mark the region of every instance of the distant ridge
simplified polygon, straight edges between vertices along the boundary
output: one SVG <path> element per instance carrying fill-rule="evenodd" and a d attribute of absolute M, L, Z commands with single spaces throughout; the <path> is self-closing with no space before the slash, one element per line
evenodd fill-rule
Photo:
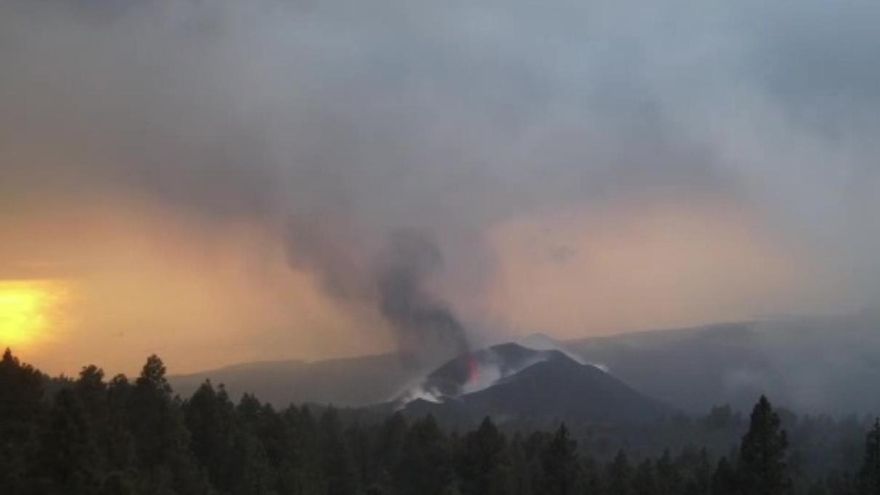
<path fill-rule="evenodd" d="M 852 383 L 880 383 L 880 312 L 863 312 L 854 315 L 790 318 L 777 320 L 753 321 L 585 338 L 560 343 L 566 352 L 608 370 L 611 374 L 640 392 L 687 412 L 704 413 L 715 405 L 728 404 L 745 412 L 762 392 L 774 398 L 775 404 L 805 412 L 828 413 L 871 412 L 880 409 L 880 396 L 864 392 Z M 340 406 L 361 406 L 392 400 L 425 378 L 429 370 L 418 372 L 404 368 L 394 353 L 313 362 L 287 361 L 245 364 L 170 378 L 175 390 L 186 396 L 208 377 L 216 384 L 223 383 L 234 397 L 249 391 L 278 406 L 302 402 L 328 403 Z M 547 337 L 539 339 L 549 347 L 559 347 L 556 342 Z"/>
<path fill-rule="evenodd" d="M 253 393 L 262 400 L 280 407 L 293 403 L 313 402 L 343 406 L 359 406 L 388 400 L 401 391 L 412 378 L 413 371 L 403 367 L 397 355 L 391 353 L 358 357 L 333 359 L 311 362 L 297 360 L 244 363 L 191 374 L 173 376 L 169 379 L 175 391 L 186 397 L 208 378 L 216 385 L 223 384 L 232 396 L 236 398 L 244 393 Z"/>

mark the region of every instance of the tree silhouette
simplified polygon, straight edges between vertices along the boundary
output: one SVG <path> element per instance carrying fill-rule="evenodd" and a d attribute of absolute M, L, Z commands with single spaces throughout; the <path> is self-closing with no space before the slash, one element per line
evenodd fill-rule
<path fill-rule="evenodd" d="M 502 427 L 487 417 L 474 429 L 448 433 L 433 416 L 409 420 L 400 412 L 382 419 L 369 410 L 290 406 L 278 411 L 247 393 L 235 404 L 222 387 L 205 382 L 185 402 L 174 396 L 161 360 L 151 355 L 134 383 L 121 374 L 105 383 L 103 371 L 94 365 L 83 368 L 78 379 L 50 379 L 6 352 L 0 364 L 0 495 L 285 495 L 406 495 L 410 494 L 463 495 L 547 495 L 566 494 L 605 495 L 846 495 L 878 495 L 880 472 L 880 421 L 867 434 L 858 419 L 803 418 L 795 431 L 797 449 L 814 449 L 796 472 L 788 467 L 788 442 L 779 417 L 764 397 L 756 404 L 738 450 L 714 463 L 715 455 L 736 442 L 741 424 L 727 408 L 715 410 L 699 421 L 671 421 L 648 426 L 577 424 L 546 431 L 529 424 L 505 423 Z M 667 449 L 647 438 L 659 431 L 661 438 L 722 438 L 705 449 L 686 446 Z M 609 460 L 604 442 L 614 435 L 632 444 Z M 843 465 L 859 458 L 859 449 L 864 451 L 861 469 L 855 472 Z M 515 431 L 509 441 L 504 430 Z"/>
<path fill-rule="evenodd" d="M 722 457 L 717 464 L 716 468 L 711 481 L 711 491 L 712 495 L 736 495 L 738 491 L 738 486 L 735 471 L 726 457 Z"/>
<path fill-rule="evenodd" d="M 184 417 L 186 426 L 191 436 L 190 447 L 195 458 L 206 471 L 211 482 L 216 486 L 232 486 L 236 466 L 234 465 L 235 431 L 235 408 L 224 392 L 217 393 L 211 383 L 207 381 L 201 385 L 184 405 Z"/>
<path fill-rule="evenodd" d="M 447 439 L 439 427 L 435 419 L 430 415 L 416 422 L 410 427 L 404 442 L 401 463 L 397 466 L 396 475 L 401 493 L 442 494 L 454 481 L 450 451 Z"/>
<path fill-rule="evenodd" d="M 337 411 L 329 407 L 321 416 L 319 422 L 319 449 L 322 454 L 322 468 L 327 484 L 326 494 L 331 495 L 347 495 L 354 494 L 357 490 L 357 476 L 351 454 L 343 436 L 342 427 Z"/>
<path fill-rule="evenodd" d="M 44 431 L 37 462 L 35 477 L 42 478 L 40 484 L 41 490 L 50 493 L 94 493 L 100 486 L 101 474 L 100 459 L 94 436 L 84 408 L 79 399 L 72 390 L 62 389 L 56 396 L 50 414 L 48 425 Z"/>
<path fill-rule="evenodd" d="M 0 362 L 0 493 L 16 493 L 23 489 L 29 458 L 33 456 L 37 446 L 38 425 L 44 412 L 44 406 L 42 402 L 44 388 L 42 375 L 29 365 L 21 364 L 7 347 Z"/>
<path fill-rule="evenodd" d="M 607 472 L 607 490 L 609 495 L 632 495 L 632 473 L 628 458 L 623 451 L 619 451 L 609 466 Z"/>
<path fill-rule="evenodd" d="M 511 489 L 508 485 L 512 482 L 510 476 L 506 440 L 489 417 L 486 417 L 476 431 L 468 433 L 463 439 L 460 456 L 457 462 L 459 474 L 462 479 L 462 493 L 476 495 L 502 493 L 509 493 Z"/>
<path fill-rule="evenodd" d="M 787 457 L 788 440 L 785 431 L 781 429 L 781 420 L 766 397 L 762 396 L 751 412 L 749 429 L 742 439 L 738 470 L 738 478 L 741 492 L 752 495 L 780 495 L 790 492 L 791 482 L 788 474 Z"/>
<path fill-rule="evenodd" d="M 542 453 L 541 460 L 543 470 L 542 483 L 542 492 L 549 494 L 567 495 L 574 493 L 577 488 L 578 464 L 577 443 L 571 439 L 567 428 L 563 422 L 558 428 Z"/>
<path fill-rule="evenodd" d="M 658 491 L 657 484 L 654 472 L 654 466 L 650 459 L 646 459 L 637 466 L 633 477 L 632 486 L 634 495 L 658 495 Z"/>
<path fill-rule="evenodd" d="M 209 485 L 202 471 L 197 467 L 189 447 L 190 436 L 186 428 L 181 410 L 181 404 L 171 396 L 172 390 L 165 377 L 166 369 L 159 356 L 153 355 L 147 359 L 131 393 L 128 408 L 129 428 L 134 437 L 137 458 L 143 470 L 142 490 L 148 493 L 174 490 L 185 493 L 198 494 L 210 492 Z"/>
<path fill-rule="evenodd" d="M 872 429 L 867 433 L 865 441 L 865 451 L 863 463 L 859 473 L 859 491 L 861 495 L 880 495 L 880 419 L 875 419 Z"/>

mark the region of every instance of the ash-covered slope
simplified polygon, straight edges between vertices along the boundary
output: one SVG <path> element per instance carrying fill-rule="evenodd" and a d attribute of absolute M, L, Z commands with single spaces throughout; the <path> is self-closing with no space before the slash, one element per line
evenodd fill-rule
<path fill-rule="evenodd" d="M 465 422 L 476 421 L 487 415 L 502 421 L 549 422 L 559 420 L 578 422 L 609 423 L 643 423 L 656 420 L 673 412 L 671 408 L 634 390 L 616 378 L 591 365 L 579 363 L 557 350 L 536 351 L 513 344 L 491 347 L 487 352 L 510 357 L 513 361 L 506 366 L 510 372 L 488 386 L 468 392 L 468 383 L 462 384 L 460 393 L 412 400 L 403 407 L 405 413 L 415 415 L 430 413 L 445 421 Z M 451 374 L 467 357 L 462 356 L 439 369 L 430 376 Z"/>

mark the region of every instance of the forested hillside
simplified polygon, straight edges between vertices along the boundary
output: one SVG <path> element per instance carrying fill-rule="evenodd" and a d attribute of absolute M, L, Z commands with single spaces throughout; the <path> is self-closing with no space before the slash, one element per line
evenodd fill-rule
<path fill-rule="evenodd" d="M 461 431 L 441 427 L 431 416 L 413 418 L 398 414 L 377 418 L 367 411 L 291 405 L 279 410 L 247 394 L 235 403 L 222 387 L 206 382 L 189 398 L 176 397 L 166 379 L 166 369 L 159 358 L 151 355 L 134 381 L 120 375 L 106 380 L 101 369 L 87 365 L 76 379 L 50 379 L 6 351 L 0 364 L 0 494 L 474 494 L 734 495 L 757 494 L 880 494 L 880 425 L 856 419 L 799 418 L 785 411 L 776 411 L 762 396 L 747 419 L 724 406 L 701 418 L 680 417 L 662 421 L 647 429 L 627 431 L 625 425 L 557 425 L 550 429 L 533 429 L 521 424 L 498 424 L 488 417 L 477 427 Z M 678 439 L 665 449 L 659 447 L 664 438 Z"/>

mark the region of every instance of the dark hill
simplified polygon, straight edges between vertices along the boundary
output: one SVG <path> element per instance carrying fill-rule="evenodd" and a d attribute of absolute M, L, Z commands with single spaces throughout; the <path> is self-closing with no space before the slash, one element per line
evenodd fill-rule
<path fill-rule="evenodd" d="M 552 422 L 558 420 L 599 423 L 641 423 L 653 421 L 673 412 L 670 408 L 657 401 L 642 395 L 614 377 L 593 366 L 579 364 L 559 351 L 542 351 L 544 360 L 531 365 L 487 388 L 438 403 L 422 400 L 410 402 L 404 409 L 407 414 L 418 415 L 430 413 L 445 421 L 476 421 L 488 415 L 500 421 Z"/>

